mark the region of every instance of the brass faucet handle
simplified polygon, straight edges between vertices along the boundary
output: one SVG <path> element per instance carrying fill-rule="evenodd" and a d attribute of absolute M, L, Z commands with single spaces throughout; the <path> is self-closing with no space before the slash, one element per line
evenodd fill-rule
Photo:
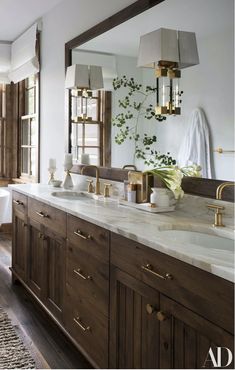
<path fill-rule="evenodd" d="M 110 186 L 111 188 L 112 184 L 106 183 L 104 185 L 104 197 L 110 197 L 110 191 L 109 193 L 110 190 Z"/>
<path fill-rule="evenodd" d="M 85 180 L 89 183 L 88 186 L 88 193 L 94 193 L 95 188 L 94 190 L 93 180 L 87 180 L 89 179 Z"/>
<path fill-rule="evenodd" d="M 219 205 L 213 204 L 207 204 L 207 206 L 208 208 L 216 211 L 215 213 L 215 217 L 213 226 L 216 227 L 224 227 L 222 220 L 223 213 L 222 215 L 221 211 L 225 209 L 224 207 Z"/>
<path fill-rule="evenodd" d="M 213 209 L 217 211 L 218 213 L 221 209 L 222 210 L 226 209 L 222 206 L 214 204 L 207 204 L 207 206 L 209 209 Z"/>

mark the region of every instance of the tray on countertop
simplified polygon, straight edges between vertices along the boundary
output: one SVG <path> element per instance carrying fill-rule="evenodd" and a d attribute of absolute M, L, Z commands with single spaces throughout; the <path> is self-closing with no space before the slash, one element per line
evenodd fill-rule
<path fill-rule="evenodd" d="M 174 205 L 167 207 L 161 207 L 155 206 L 157 207 L 152 207 L 151 208 L 150 203 L 137 203 L 129 202 L 123 199 L 119 200 L 119 202 L 120 205 L 126 206 L 144 211 L 151 213 L 157 213 L 170 212 L 175 210 L 175 205 Z"/>

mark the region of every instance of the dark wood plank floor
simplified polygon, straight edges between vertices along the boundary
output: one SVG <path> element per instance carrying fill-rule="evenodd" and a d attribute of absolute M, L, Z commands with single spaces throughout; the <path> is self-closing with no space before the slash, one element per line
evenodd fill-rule
<path fill-rule="evenodd" d="M 12 285 L 11 280 L 11 274 L 9 270 L 11 263 L 11 239 L 10 235 L 0 233 L 0 304 L 10 317 L 17 331 L 30 350 L 35 359 L 37 368 L 66 369 L 74 369 L 91 368 L 91 366 L 86 360 L 70 342 L 66 337 L 48 317 L 44 312 L 33 300 L 27 291 L 19 284 Z"/>

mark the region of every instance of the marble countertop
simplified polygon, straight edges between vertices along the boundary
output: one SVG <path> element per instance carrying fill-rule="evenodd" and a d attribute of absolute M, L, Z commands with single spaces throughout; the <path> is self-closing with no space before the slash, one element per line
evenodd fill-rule
<path fill-rule="evenodd" d="M 22 185 L 10 185 L 11 189 L 19 192 L 78 217 L 143 244 L 171 256 L 230 281 L 234 281 L 234 252 L 233 248 L 227 248 L 222 238 L 220 247 L 207 247 L 190 243 L 185 243 L 170 239 L 164 234 L 163 230 L 177 230 L 194 231 L 217 236 L 223 237 L 234 240 L 233 204 L 226 202 L 221 202 L 225 207 L 225 214 L 224 221 L 227 227 L 219 228 L 214 228 L 212 225 L 214 217 L 212 212 L 207 209 L 206 203 L 210 202 L 219 202 L 213 200 L 195 196 L 185 195 L 184 199 L 180 202 L 175 211 L 166 213 L 152 214 L 123 206 L 112 200 L 96 200 L 87 198 L 75 201 L 59 199 L 50 194 L 54 191 L 64 191 L 64 189 L 56 189 L 49 185 L 33 184 L 26 184 Z"/>

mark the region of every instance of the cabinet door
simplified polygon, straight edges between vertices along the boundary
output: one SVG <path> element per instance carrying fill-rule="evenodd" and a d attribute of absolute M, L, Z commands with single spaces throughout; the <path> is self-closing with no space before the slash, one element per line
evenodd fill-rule
<path fill-rule="evenodd" d="M 12 257 L 12 265 L 13 269 L 19 276 L 21 278 L 25 281 L 26 279 L 26 265 L 27 243 L 27 224 L 25 220 L 25 216 L 21 215 L 20 213 L 14 212 L 13 215 L 13 234 Z"/>
<path fill-rule="evenodd" d="M 46 229 L 43 234 L 44 234 L 45 260 L 45 290 L 44 297 L 46 305 L 53 314 L 60 320 L 62 319 L 62 312 L 64 289 L 64 280 L 65 258 L 65 239 L 57 235 L 49 229 Z"/>
<path fill-rule="evenodd" d="M 159 293 L 146 285 L 118 269 L 111 267 L 111 298 L 110 337 L 110 346 L 109 367 L 114 368 L 159 368 L 159 353 L 160 339 L 159 337 L 160 323 L 151 312 L 159 309 Z"/>
<path fill-rule="evenodd" d="M 43 235 L 41 231 L 41 226 L 39 223 L 29 219 L 28 234 L 28 241 L 29 239 L 28 248 L 28 268 L 27 275 L 28 285 L 35 294 L 42 300 L 43 295 L 44 275 L 44 244 Z"/>
<path fill-rule="evenodd" d="M 155 317 L 159 320 L 160 324 L 160 368 L 189 368 L 193 369 L 200 368 L 208 368 L 215 367 L 209 354 L 210 347 L 213 352 L 215 361 L 219 361 L 219 356 L 217 356 L 217 347 L 226 347 L 233 352 L 233 336 L 202 317 L 187 309 L 173 300 L 161 295 L 160 298 L 160 310 Z M 222 359 L 221 365 L 224 366 L 227 362 L 227 350 L 225 348 L 221 349 Z M 225 368 L 233 368 L 233 364 L 229 364 L 231 365 Z"/>

